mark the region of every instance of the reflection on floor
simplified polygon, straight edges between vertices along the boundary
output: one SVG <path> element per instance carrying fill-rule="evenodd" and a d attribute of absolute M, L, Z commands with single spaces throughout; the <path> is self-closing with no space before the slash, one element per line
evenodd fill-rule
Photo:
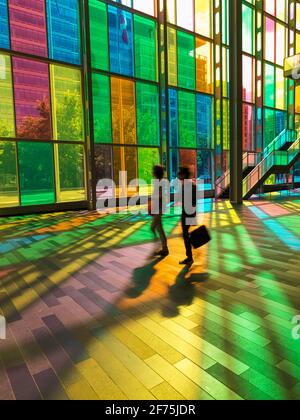
<path fill-rule="evenodd" d="M 196 263 L 190 271 L 177 265 L 184 252 L 176 215 L 165 220 L 170 240 L 171 255 L 164 260 L 154 261 L 149 258 L 153 248 L 149 227 L 149 218 L 130 215 L 99 216 L 93 213 L 66 213 L 2 219 L 0 253 L 0 312 L 8 320 L 7 340 L 0 340 L 0 399 L 271 399 L 300 399 L 300 342 L 292 339 L 292 318 L 300 312 L 299 254 L 300 248 L 300 196 L 257 199 L 236 210 L 227 202 L 205 201 L 204 218 L 212 233 L 213 240 L 209 246 L 196 253 Z"/>

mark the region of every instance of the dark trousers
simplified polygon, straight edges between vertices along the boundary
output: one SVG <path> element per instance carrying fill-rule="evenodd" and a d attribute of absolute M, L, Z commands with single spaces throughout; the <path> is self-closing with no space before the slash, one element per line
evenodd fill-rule
<path fill-rule="evenodd" d="M 187 224 L 187 219 L 191 218 L 183 215 L 182 218 L 182 227 L 184 243 L 185 243 L 186 253 L 187 258 L 191 259 L 193 258 L 192 245 L 190 239 L 190 230 L 191 226 Z"/>
<path fill-rule="evenodd" d="M 154 217 L 153 215 L 153 220 L 152 222 L 151 229 L 155 237 L 157 232 L 159 235 L 163 251 L 167 251 L 168 249 L 167 238 L 163 227 L 162 220 L 162 216 L 160 215 L 155 215 Z"/>

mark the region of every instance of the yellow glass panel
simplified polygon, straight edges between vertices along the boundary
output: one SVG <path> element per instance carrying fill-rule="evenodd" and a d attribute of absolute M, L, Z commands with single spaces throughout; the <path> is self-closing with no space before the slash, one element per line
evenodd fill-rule
<path fill-rule="evenodd" d="M 297 113 L 300 113 L 300 86 L 297 86 L 295 90 L 295 109 Z"/>
<path fill-rule="evenodd" d="M 3 208 L 10 207 L 14 207 L 19 205 L 19 200 L 18 187 L 17 174 L 16 151 L 16 146 L 14 142 L 0 141 L 0 207 Z"/>
<path fill-rule="evenodd" d="M 286 107 L 286 80 L 284 77 L 283 71 L 282 70 L 277 68 L 276 71 L 276 108 L 284 110 Z"/>
<path fill-rule="evenodd" d="M 78 202 L 85 201 L 87 197 L 85 183 L 85 170 L 84 149 L 82 145 L 66 144 L 54 144 L 55 162 L 55 171 L 57 202 Z"/>
<path fill-rule="evenodd" d="M 211 38 L 212 32 L 212 4 L 211 0 L 205 0 L 207 1 L 199 0 L 195 0 L 195 11 L 196 23 L 196 27 L 195 29 L 198 34 Z"/>
<path fill-rule="evenodd" d="M 225 99 L 223 99 L 223 149 L 226 150 L 230 150 L 230 145 L 229 136 L 230 138 L 229 129 L 230 122 L 229 119 L 229 101 Z"/>
<path fill-rule="evenodd" d="M 12 85 L 11 64 L 10 57 L 2 54 L 0 54 L 0 137 L 15 137 L 14 111 L 13 98 Z"/>
<path fill-rule="evenodd" d="M 300 54 L 300 34 L 297 33 L 296 36 L 296 54 Z"/>
<path fill-rule="evenodd" d="M 223 47 L 222 50 L 223 59 L 222 63 L 222 67 L 223 87 L 223 96 L 228 97 L 229 97 L 230 78 L 229 69 L 229 51 L 227 48 Z"/>
<path fill-rule="evenodd" d="M 111 94 L 112 114 L 113 142 L 116 144 L 136 144 L 136 114 L 135 91 L 135 83 L 129 80 L 121 79 L 112 76 L 111 81 Z"/>
<path fill-rule="evenodd" d="M 177 41 L 176 30 L 169 28 L 168 29 L 168 64 L 169 80 L 169 84 L 175 86 L 177 86 L 178 77 L 177 64 Z"/>
<path fill-rule="evenodd" d="M 83 105 L 81 81 L 81 74 L 80 70 L 69 68 L 63 66 L 51 65 L 50 67 L 52 102 L 52 109 L 53 131 L 55 140 L 70 141 L 84 141 Z"/>

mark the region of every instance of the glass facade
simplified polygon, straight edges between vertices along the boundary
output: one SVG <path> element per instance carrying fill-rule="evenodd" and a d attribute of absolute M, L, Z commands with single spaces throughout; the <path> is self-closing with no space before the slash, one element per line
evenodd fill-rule
<path fill-rule="evenodd" d="M 119 185 L 122 181 L 119 175 L 123 170 L 128 172 L 128 184 L 142 176 L 150 183 L 153 164 L 160 164 L 161 141 L 160 88 L 158 36 L 157 2 L 149 0 L 145 1 L 123 1 L 107 2 L 96 0 L 89 0 L 89 16 L 92 82 L 93 126 L 92 134 L 95 144 L 95 156 L 97 181 L 101 178 L 111 178 Z M 135 185 L 128 191 L 133 193 L 143 186 Z M 98 191 L 98 196 L 103 192 Z"/>
<path fill-rule="evenodd" d="M 195 178 L 202 180 L 205 190 L 213 190 L 216 177 L 220 176 L 228 169 L 229 155 L 229 143 L 228 139 L 229 121 L 229 56 L 228 43 L 229 39 L 228 28 L 228 2 L 202 1 L 194 1 L 168 0 L 167 5 L 167 57 L 168 69 L 167 80 L 168 114 L 170 162 L 170 178 L 176 178 L 179 165 L 190 165 Z"/>
<path fill-rule="evenodd" d="M 194 177 L 203 181 L 203 189 L 213 196 L 216 182 L 229 170 L 230 141 L 229 16 L 230 0 L 87 0 L 27 0 L 26 4 L 16 0 L 0 0 L 0 207 L 11 208 L 38 205 L 52 205 L 89 200 L 87 176 L 89 159 L 94 162 L 96 180 L 107 177 L 121 183 L 119 172 L 128 171 L 127 183 L 142 177 L 150 184 L 152 166 L 162 162 L 165 166 L 171 179 L 175 178 L 180 165 L 190 165 Z M 300 86 L 295 87 L 294 82 L 284 78 L 283 67 L 285 57 L 300 53 L 300 4 L 292 0 L 242 0 L 242 12 L 243 128 L 243 151 L 260 154 L 285 129 L 300 129 Z M 291 174 L 270 177 L 266 183 L 272 185 L 299 180 L 299 163 Z M 144 186 L 134 182 L 129 192 L 144 191 Z M 88 154 L 90 138 L 93 144 L 94 156 Z"/>
<path fill-rule="evenodd" d="M 296 18 L 300 10 L 300 5 L 293 0 L 273 0 L 247 1 L 243 0 L 243 7 L 243 141 L 243 152 L 251 152 L 262 153 L 284 129 L 299 129 L 299 118 L 296 114 L 300 112 L 297 96 L 300 88 L 296 87 L 296 101 L 294 81 L 284 78 L 284 59 L 288 56 L 292 56 L 300 51 L 300 24 Z M 272 176 L 267 180 L 267 184 L 278 184 L 291 181 L 291 174 Z"/>
<path fill-rule="evenodd" d="M 17 0 L 0 0 L 0 141 L 0 208 L 23 207 L 39 205 L 53 205 L 60 203 L 87 201 L 86 180 L 86 152 L 83 108 L 82 63 L 80 28 L 80 15 L 79 2 L 75 0 L 28 0 L 24 3 Z"/>

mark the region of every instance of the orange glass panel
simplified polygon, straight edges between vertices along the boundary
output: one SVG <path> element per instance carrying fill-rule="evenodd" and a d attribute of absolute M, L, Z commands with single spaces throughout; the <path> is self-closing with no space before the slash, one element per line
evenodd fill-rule
<path fill-rule="evenodd" d="M 135 86 L 134 82 L 128 80 L 111 77 L 111 93 L 112 115 L 113 137 L 113 142 L 116 144 L 136 144 L 136 114 L 135 91 Z"/>
<path fill-rule="evenodd" d="M 196 40 L 196 78 L 197 90 L 201 92 L 208 93 L 213 93 L 213 47 L 212 43 L 206 41 L 198 38 Z"/>
<path fill-rule="evenodd" d="M 180 164 L 181 166 L 185 166 L 189 168 L 191 172 L 192 178 L 195 179 L 197 178 L 197 160 L 196 151 L 194 150 L 185 149 L 181 149 L 179 153 L 180 155 Z"/>
<path fill-rule="evenodd" d="M 116 185 L 116 195 L 119 196 L 126 196 L 130 196 L 137 193 L 138 189 L 137 182 L 129 188 L 128 185 L 133 181 L 137 179 L 137 147 L 125 147 L 115 146 L 113 149 L 113 165 L 114 181 Z M 127 176 L 123 176 L 122 172 L 127 172 Z"/>

